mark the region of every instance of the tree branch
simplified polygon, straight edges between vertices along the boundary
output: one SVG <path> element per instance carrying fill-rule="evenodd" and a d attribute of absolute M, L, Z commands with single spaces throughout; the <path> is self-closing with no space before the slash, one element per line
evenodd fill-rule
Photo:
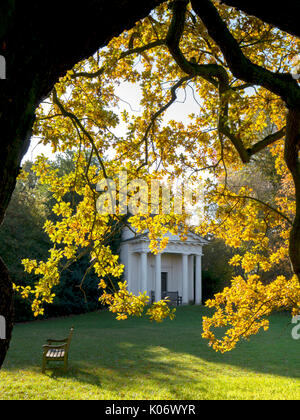
<path fill-rule="evenodd" d="M 251 196 L 245 195 L 238 195 L 232 196 L 228 194 L 225 194 L 226 197 L 242 199 L 246 199 L 255 201 L 260 204 L 266 207 L 273 212 L 277 214 L 282 218 L 287 221 L 290 226 L 294 225 L 293 224 L 293 222 L 291 219 L 278 209 L 267 203 L 257 198 Z"/>
<path fill-rule="evenodd" d="M 202 65 L 187 60 L 181 51 L 179 46 L 181 38 L 183 34 L 186 15 L 187 10 L 188 0 L 176 0 L 171 5 L 173 11 L 173 15 L 166 39 L 166 44 L 172 56 L 182 71 L 192 76 L 200 76 L 217 87 L 220 82 L 228 85 L 229 79 L 226 71 L 222 66 L 215 64 L 208 64 Z"/>
<path fill-rule="evenodd" d="M 180 68 L 186 73 L 192 75 L 202 77 L 219 90 L 220 106 L 218 130 L 230 140 L 239 154 L 242 162 L 246 163 L 250 161 L 251 156 L 255 154 L 282 137 L 284 134 L 284 128 L 260 141 L 247 150 L 242 139 L 232 131 L 228 124 L 229 116 L 228 118 L 230 92 L 246 88 L 254 83 L 254 79 L 245 80 L 245 84 L 234 88 L 229 85 L 229 77 L 224 67 L 216 64 L 200 65 L 196 63 L 188 61 L 180 50 L 179 44 L 183 34 L 187 8 L 188 0 L 176 0 L 172 4 L 173 15 L 166 39 L 166 43 L 171 54 Z M 210 21 L 217 25 L 217 40 L 224 35 L 226 39 L 223 53 L 227 60 L 231 70 L 236 68 L 235 61 L 240 62 L 243 67 L 253 67 L 260 69 L 262 73 L 266 72 L 269 77 L 274 75 L 275 80 L 275 84 L 278 83 L 277 75 L 253 64 L 244 56 L 238 43 L 232 36 L 227 27 L 220 17 L 217 11 L 209 0 L 204 0 Z M 196 4 L 196 13 L 200 7 L 197 0 L 191 2 Z M 279 75 L 280 81 L 282 75 Z M 214 29 L 212 31 L 214 36 Z"/>
<path fill-rule="evenodd" d="M 249 15 L 255 16 L 263 21 L 291 34 L 300 37 L 299 17 L 300 15 L 300 2 L 293 0 L 285 0 L 284 4 L 279 2 L 275 2 L 272 0 L 264 0 L 264 3 L 260 0 L 222 0 L 222 2 L 231 7 L 235 7 Z"/>
<path fill-rule="evenodd" d="M 142 164 L 140 166 L 137 170 L 138 172 L 143 166 L 147 165 L 148 161 L 148 136 L 150 131 L 154 125 L 158 117 L 164 112 L 176 101 L 177 97 L 177 96 L 176 92 L 179 87 L 183 85 L 183 83 L 192 79 L 192 76 L 186 76 L 182 78 L 176 83 L 176 84 L 172 86 L 170 90 L 171 94 L 171 99 L 163 106 L 156 112 L 152 115 L 151 120 L 140 143 L 145 143 L 145 162 Z"/>
<path fill-rule="evenodd" d="M 257 153 L 262 150 L 266 147 L 281 139 L 285 135 L 286 131 L 286 127 L 283 127 L 282 129 L 265 137 L 264 139 L 254 144 L 251 148 L 247 149 L 248 154 L 251 156 Z"/>
<path fill-rule="evenodd" d="M 193 9 L 200 18 L 206 27 L 210 35 L 220 48 L 224 56 L 231 71 L 235 77 L 242 80 L 247 83 L 255 84 L 263 87 L 281 97 L 289 107 L 294 106 L 300 106 L 300 89 L 297 83 L 290 74 L 281 74 L 272 72 L 251 62 L 243 53 L 238 43 L 229 30 L 226 24 L 220 16 L 216 8 L 210 0 L 191 0 Z"/>
<path fill-rule="evenodd" d="M 102 159 L 92 137 L 89 132 L 85 129 L 80 121 L 76 115 L 66 110 L 63 105 L 60 101 L 57 95 L 57 93 L 55 87 L 53 89 L 53 100 L 54 104 L 56 104 L 64 116 L 70 118 L 73 123 L 75 126 L 80 128 L 80 129 L 90 142 L 91 146 L 95 152 L 102 170 L 105 179 L 109 179 L 108 178 L 104 164 Z"/>
<path fill-rule="evenodd" d="M 166 41 L 164 39 L 162 40 L 158 40 L 151 42 L 148 44 L 138 47 L 129 49 L 121 53 L 118 59 L 118 61 L 130 55 L 135 54 L 140 54 L 150 49 L 154 48 L 158 46 L 164 45 Z M 106 65 L 104 64 L 101 68 L 94 72 L 88 73 L 90 72 L 77 72 L 79 73 L 73 72 L 71 75 L 71 79 L 75 79 L 79 77 L 94 78 L 98 77 L 103 74 L 106 69 Z"/>

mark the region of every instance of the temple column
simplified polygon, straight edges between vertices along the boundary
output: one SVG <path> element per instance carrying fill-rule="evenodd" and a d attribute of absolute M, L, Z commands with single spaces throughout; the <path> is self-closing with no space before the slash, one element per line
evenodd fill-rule
<path fill-rule="evenodd" d="M 161 300 L 161 254 L 159 253 L 155 255 L 155 300 L 156 302 L 160 300 Z"/>
<path fill-rule="evenodd" d="M 201 259 L 201 255 L 196 255 L 195 274 L 195 287 L 196 285 L 195 302 L 197 304 L 202 304 L 202 278 Z"/>
<path fill-rule="evenodd" d="M 147 271 L 148 273 L 147 264 L 147 252 L 142 252 L 141 255 L 141 293 L 143 293 L 146 291 L 148 294 L 147 286 L 148 288 L 147 277 Z"/>
<path fill-rule="evenodd" d="M 182 274 L 183 290 L 182 303 L 184 304 L 188 304 L 188 255 L 186 254 L 182 254 Z"/>

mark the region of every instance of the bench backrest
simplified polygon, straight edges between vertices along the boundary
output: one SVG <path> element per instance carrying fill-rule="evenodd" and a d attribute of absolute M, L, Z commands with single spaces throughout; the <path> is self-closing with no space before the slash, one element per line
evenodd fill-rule
<path fill-rule="evenodd" d="M 170 291 L 166 291 L 162 293 L 162 297 L 164 298 L 167 297 L 172 301 L 177 301 L 178 297 L 178 293 L 177 291 L 175 292 Z"/>
<path fill-rule="evenodd" d="M 67 340 L 66 344 L 67 343 L 66 349 L 68 350 L 70 346 L 71 340 L 73 335 L 74 329 L 74 328 L 73 326 L 70 330 L 70 332 L 68 336 Z"/>

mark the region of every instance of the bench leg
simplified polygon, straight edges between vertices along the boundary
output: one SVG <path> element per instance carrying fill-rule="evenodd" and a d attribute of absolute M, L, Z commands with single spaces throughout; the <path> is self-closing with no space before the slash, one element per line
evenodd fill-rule
<path fill-rule="evenodd" d="M 45 357 L 43 357 L 42 368 L 42 373 L 45 373 L 46 368 L 47 364 L 47 361 Z"/>
<path fill-rule="evenodd" d="M 67 372 L 68 368 L 68 357 L 65 357 L 64 360 L 64 372 Z"/>

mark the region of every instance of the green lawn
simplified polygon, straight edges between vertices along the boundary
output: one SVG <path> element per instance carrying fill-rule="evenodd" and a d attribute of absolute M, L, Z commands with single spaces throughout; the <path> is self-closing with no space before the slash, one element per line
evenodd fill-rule
<path fill-rule="evenodd" d="M 16 325 L 10 350 L 3 369 L 0 374 L 0 399 L 106 399 L 111 400 L 128 399 L 300 399 L 300 342 L 292 339 L 290 317 L 284 313 L 274 315 L 271 319 L 271 329 L 267 332 L 263 332 L 248 342 L 243 342 L 233 351 L 224 355 L 216 354 L 201 337 L 201 317 L 205 311 L 202 307 L 179 307 L 175 321 L 167 321 L 161 324 L 154 324 L 145 319 L 134 319 L 126 321 L 116 321 L 110 313 L 106 311 L 70 317 Z M 56 363 L 56 368 L 48 370 L 44 376 L 41 372 L 41 347 L 47 337 L 64 337 L 72 324 L 76 328 L 70 351 L 69 371 L 65 374 Z"/>

